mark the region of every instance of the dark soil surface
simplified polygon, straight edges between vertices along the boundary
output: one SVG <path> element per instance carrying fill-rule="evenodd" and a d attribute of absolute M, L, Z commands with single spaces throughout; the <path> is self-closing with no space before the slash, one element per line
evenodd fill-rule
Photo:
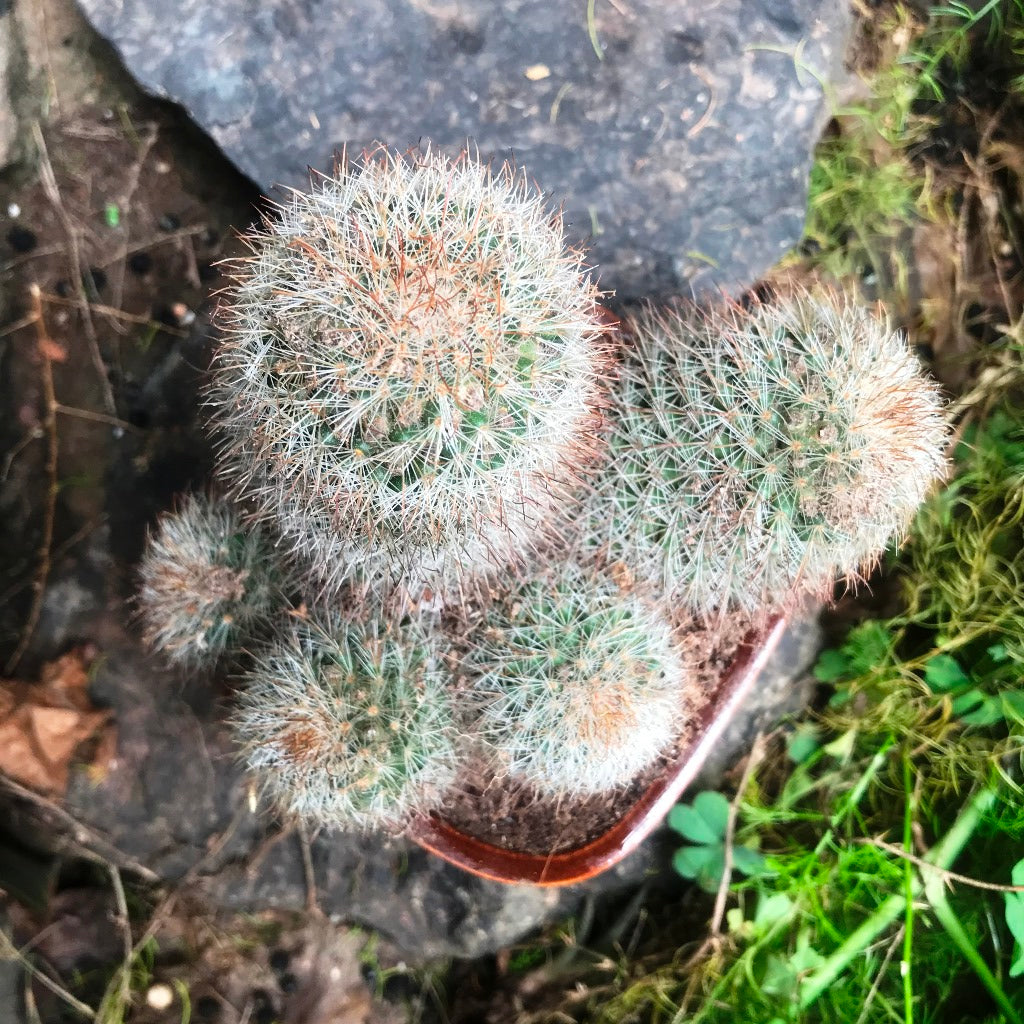
<path fill-rule="evenodd" d="M 70 121 L 53 124 L 40 136 L 43 173 L 28 182 L 0 181 L 6 209 L 0 210 L 0 265 L 10 306 L 6 312 L 8 343 L 0 355 L 0 450 L 7 452 L 0 470 L 0 656 L 9 671 L 31 672 L 38 664 L 31 643 L 20 666 L 11 659 L 33 618 L 36 592 L 82 567 L 93 532 L 106 527 L 115 556 L 109 599 L 125 598 L 134 587 L 122 574 L 137 561 L 147 524 L 187 485 L 208 475 L 208 445 L 197 423 L 198 378 L 208 358 L 207 325 L 213 291 L 224 283 L 218 261 L 234 252 L 234 228 L 244 228 L 253 215 L 258 192 L 225 164 L 173 108 L 154 103 L 134 108 L 82 110 Z M 52 373 L 56 410 L 57 472 L 48 474 L 43 359 Z M 45 593 L 35 633 L 43 636 L 65 612 Z M 53 535 L 46 544 L 46 510 L 53 490 Z M 39 641 L 53 649 L 55 637 Z M 38 310 L 31 294 L 39 288 Z"/>

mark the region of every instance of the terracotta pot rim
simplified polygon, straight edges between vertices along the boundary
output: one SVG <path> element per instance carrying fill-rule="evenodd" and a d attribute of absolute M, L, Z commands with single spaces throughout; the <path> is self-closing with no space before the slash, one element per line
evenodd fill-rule
<path fill-rule="evenodd" d="M 504 849 L 460 831 L 435 813 L 415 820 L 408 830 L 408 836 L 420 846 L 463 869 L 480 877 L 511 884 L 522 883 L 548 887 L 569 885 L 586 880 L 614 866 L 651 834 L 699 772 L 711 751 L 740 706 L 777 645 L 786 626 L 786 617 L 779 615 L 763 629 L 747 635 L 728 669 L 723 673 L 715 692 L 699 712 L 694 738 L 621 819 L 601 835 L 582 846 L 546 856 Z"/>

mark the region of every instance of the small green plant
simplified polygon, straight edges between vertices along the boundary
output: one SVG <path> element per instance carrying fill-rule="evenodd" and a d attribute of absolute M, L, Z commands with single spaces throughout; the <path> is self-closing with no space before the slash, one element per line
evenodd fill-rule
<path fill-rule="evenodd" d="M 353 577 L 375 582 L 426 575 L 439 578 L 506 565 L 533 548 L 595 454 L 594 429 L 607 356 L 593 288 L 577 254 L 567 249 L 560 220 L 509 166 L 492 173 L 465 154 L 453 162 L 430 150 L 399 158 L 380 149 L 316 182 L 311 193 L 294 192 L 278 212 L 247 239 L 253 254 L 235 266 L 236 285 L 223 310 L 229 336 L 217 354 L 210 402 L 222 440 L 221 472 L 291 543 L 299 556 L 331 586 Z"/>
<path fill-rule="evenodd" d="M 1013 961 L 1008 970 L 1008 976 L 1013 979 L 1024 975 L 1024 891 L 1006 892 L 1004 898 L 1005 904 L 1004 913 L 1007 926 L 1014 940 Z M 1013 867 L 1011 873 L 1011 883 L 1018 888 L 1024 887 L 1024 860 L 1020 860 Z"/>
<path fill-rule="evenodd" d="M 271 541 L 262 530 L 243 525 L 238 511 L 227 502 L 197 493 L 184 498 L 176 510 L 163 516 L 151 535 L 139 570 L 141 581 L 138 602 L 145 641 L 175 663 L 191 667 L 211 666 L 226 654 L 234 654 L 285 610 L 288 574 Z"/>
<path fill-rule="evenodd" d="M 233 727 L 249 764 L 276 803 L 287 812 L 329 827 L 356 829 L 378 828 L 399 831 L 413 814 L 434 806 L 453 777 L 455 724 L 444 682 L 437 639 L 414 622 L 384 627 L 377 623 L 361 625 L 332 614 L 298 624 L 290 636 L 260 654 L 248 675 Z"/>
<path fill-rule="evenodd" d="M 667 819 L 668 826 L 688 840 L 689 845 L 680 848 L 673 857 L 673 867 L 682 877 L 696 880 L 706 891 L 717 892 L 722 882 L 728 859 L 734 869 L 745 875 L 755 875 L 764 869 L 764 859 L 757 850 L 749 846 L 732 845 L 727 857 L 726 845 L 730 808 L 728 799 L 719 792 L 705 791 L 698 794 L 690 804 L 682 803 L 673 808 Z"/>
<path fill-rule="evenodd" d="M 614 586 L 575 566 L 536 576 L 514 587 L 485 609 L 470 637 L 464 662 L 482 704 L 477 727 L 482 738 L 510 773 L 550 796 L 577 795 L 610 790 L 629 780 L 657 759 L 676 737 L 693 693 L 688 671 L 663 614 L 635 598 L 618 593 Z"/>
<path fill-rule="evenodd" d="M 725 309 L 644 315 L 636 324 L 636 351 L 624 367 L 612 417 L 610 466 L 592 505 L 592 541 L 644 578 L 652 579 L 705 615 L 731 606 L 755 614 L 830 594 L 836 577 L 855 580 L 876 561 L 888 543 L 901 535 L 923 497 L 943 471 L 946 430 L 937 393 L 898 334 L 852 304 L 799 293 L 753 306 L 751 310 Z"/>

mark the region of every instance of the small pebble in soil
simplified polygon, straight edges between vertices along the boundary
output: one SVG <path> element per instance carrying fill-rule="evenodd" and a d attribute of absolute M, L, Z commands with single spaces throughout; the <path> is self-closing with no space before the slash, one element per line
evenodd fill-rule
<path fill-rule="evenodd" d="M 8 243 L 13 250 L 18 253 L 29 253 L 34 249 L 38 243 L 37 235 L 32 231 L 24 227 L 16 226 L 11 229 L 7 234 L 6 238 Z"/>
<path fill-rule="evenodd" d="M 7 208 L 7 213 L 10 218 L 14 219 L 20 216 L 21 212 L 20 205 L 15 202 L 11 202 Z"/>
<path fill-rule="evenodd" d="M 171 305 L 171 312 L 178 326 L 189 326 L 196 320 L 196 313 L 183 303 L 179 302 Z"/>
<path fill-rule="evenodd" d="M 159 218 L 157 226 L 161 231 L 170 232 L 175 231 L 181 227 L 181 222 L 179 217 L 171 213 L 166 213 Z"/>
<path fill-rule="evenodd" d="M 166 984 L 160 983 L 151 986 L 146 993 L 146 1003 L 150 1008 L 159 1011 L 167 1010 L 174 1002 L 174 994 L 172 988 Z"/>
<path fill-rule="evenodd" d="M 130 271 L 139 276 L 144 276 L 151 270 L 153 261 L 151 256 L 145 251 L 133 253 L 129 258 L 127 262 Z"/>

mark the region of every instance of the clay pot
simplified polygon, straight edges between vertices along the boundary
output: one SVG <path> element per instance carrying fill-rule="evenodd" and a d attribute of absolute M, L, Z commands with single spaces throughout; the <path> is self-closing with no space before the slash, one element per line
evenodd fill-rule
<path fill-rule="evenodd" d="M 785 629 L 786 621 L 782 616 L 744 641 L 729 669 L 721 675 L 717 687 L 699 713 L 692 740 L 623 817 L 599 837 L 582 846 L 546 856 L 504 849 L 460 831 L 437 814 L 417 820 L 408 833 L 417 844 L 455 865 L 481 877 L 508 883 L 525 883 L 543 886 L 559 886 L 581 882 L 610 868 L 635 849 L 656 828 L 696 776 L 756 681 Z"/>

